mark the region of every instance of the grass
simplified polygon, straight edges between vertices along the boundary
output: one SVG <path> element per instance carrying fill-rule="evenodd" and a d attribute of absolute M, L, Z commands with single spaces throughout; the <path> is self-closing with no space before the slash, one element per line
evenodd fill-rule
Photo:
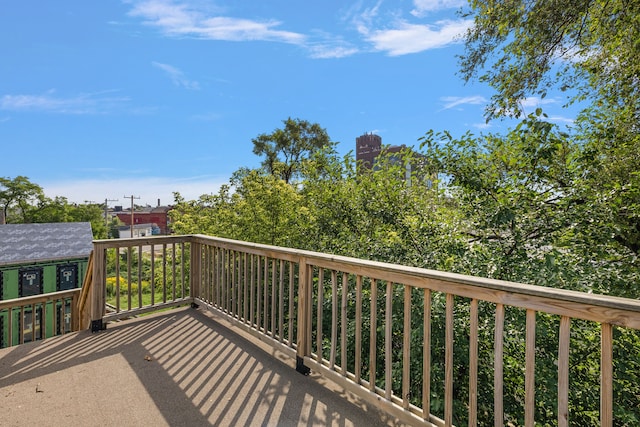
<path fill-rule="evenodd" d="M 128 295 L 121 292 L 120 299 L 120 310 L 128 310 Z M 142 307 L 146 306 L 151 305 L 151 293 L 142 293 Z M 133 309 L 139 307 L 139 301 L 137 293 L 131 293 L 131 308 Z M 111 305 L 115 307 L 117 300 L 114 294 L 113 296 L 107 297 L 107 304 Z M 155 302 L 162 301 L 162 294 L 159 300 L 157 294 L 155 297 Z"/>

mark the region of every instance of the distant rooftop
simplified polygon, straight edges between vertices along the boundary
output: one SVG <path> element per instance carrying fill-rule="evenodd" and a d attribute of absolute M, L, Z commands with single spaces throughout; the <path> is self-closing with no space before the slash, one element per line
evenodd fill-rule
<path fill-rule="evenodd" d="M 49 223 L 27 224 L 6 224 L 0 225 L 0 266 L 7 265 L 60 260 L 70 258 L 79 258 L 88 257 L 92 249 L 93 236 L 90 222 L 76 222 L 74 223 Z"/>

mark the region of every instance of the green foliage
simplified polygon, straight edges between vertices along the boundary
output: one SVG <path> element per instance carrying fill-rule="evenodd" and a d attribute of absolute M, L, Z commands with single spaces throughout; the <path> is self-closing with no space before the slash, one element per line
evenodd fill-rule
<path fill-rule="evenodd" d="M 175 209 L 170 212 L 173 229 L 178 233 L 189 233 L 196 232 L 249 241 L 285 246 L 297 246 L 300 241 L 304 239 L 304 224 L 308 222 L 308 209 L 304 206 L 302 198 L 293 187 L 275 176 L 255 170 L 247 173 L 229 186 L 223 186 L 216 196 L 201 196 L 198 201 L 186 202 L 177 196 Z"/>
<path fill-rule="evenodd" d="M 20 223 L 28 222 L 26 216 L 31 204 L 44 198 L 44 193 L 41 187 L 35 183 L 31 183 L 27 177 L 23 176 L 18 176 L 13 179 L 6 177 L 0 177 L 0 224 L 3 220 L 9 223 L 13 222 Z"/>
<path fill-rule="evenodd" d="M 536 1 L 514 0 L 472 0 L 466 16 L 473 16 L 474 24 L 466 33 L 466 50 L 461 59 L 461 74 L 468 81 L 477 78 L 488 83 L 497 90 L 487 111 L 489 117 L 520 113 L 520 101 L 533 94 L 544 97 L 551 87 L 558 86 L 563 90 L 576 89 L 575 99 L 591 98 L 602 104 L 631 107 L 637 114 L 640 103 L 638 80 L 640 48 L 640 4 L 623 0 L 603 1 L 581 0 Z"/>
<path fill-rule="evenodd" d="M 283 121 L 284 128 L 275 130 L 270 134 L 262 134 L 252 140 L 254 146 L 253 153 L 264 158 L 263 163 L 264 169 L 269 173 L 280 178 L 288 183 L 299 174 L 306 160 L 316 151 L 332 144 L 326 131 L 317 124 L 313 124 L 305 120 L 289 118 Z"/>
<path fill-rule="evenodd" d="M 489 135 L 478 137 L 469 134 L 454 140 L 450 135 L 429 133 L 422 140 L 429 161 L 437 165 L 446 183 L 446 190 L 462 215 L 469 250 L 465 259 L 454 268 L 458 271 L 475 275 L 543 285 L 627 296 L 639 295 L 637 286 L 629 287 L 629 283 L 638 283 L 637 254 L 629 240 L 637 222 L 636 212 L 629 216 L 629 209 L 621 214 L 620 205 L 630 206 L 633 184 L 609 198 L 610 189 L 596 191 L 610 180 L 599 172 L 602 168 L 590 155 L 591 145 L 574 142 L 570 135 L 558 131 L 555 126 L 530 116 L 506 136 Z"/>
<path fill-rule="evenodd" d="M 13 179 L 0 178 L 0 218 L 4 218 L 7 223 L 46 223 L 69 222 L 90 222 L 91 224 L 94 238 L 99 239 L 106 238 L 107 234 L 101 206 L 94 204 L 70 204 L 65 197 L 56 197 L 52 199 L 45 196 L 42 188 L 38 185 L 29 181 L 27 177 L 19 176 Z"/>
<path fill-rule="evenodd" d="M 139 302 L 138 295 L 143 294 L 140 302 L 144 305 L 150 305 L 153 298 L 154 303 L 169 301 L 189 294 L 189 252 L 188 248 L 183 251 L 181 247 L 176 247 L 175 252 L 169 247 L 166 251 L 159 247 L 154 247 L 155 251 L 152 255 L 150 246 L 141 251 L 130 248 L 113 249 L 107 251 L 106 270 L 107 275 L 106 288 L 108 303 L 114 304 L 119 294 L 121 299 L 121 307 L 126 307 L 130 298 L 133 306 L 137 307 Z M 182 270 L 184 256 L 185 271 Z"/>

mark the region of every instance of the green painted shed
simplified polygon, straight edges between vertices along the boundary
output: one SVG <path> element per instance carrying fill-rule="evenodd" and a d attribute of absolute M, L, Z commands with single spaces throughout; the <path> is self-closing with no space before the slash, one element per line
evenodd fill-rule
<path fill-rule="evenodd" d="M 69 223 L 9 224 L 0 225 L 0 301 L 71 289 L 80 287 L 86 273 L 93 237 L 90 223 L 85 222 Z M 35 315 L 32 308 L 24 309 L 24 318 L 20 319 L 21 311 L 16 309 L 12 310 L 13 344 L 17 344 L 20 338 L 18 329 L 22 323 L 24 342 L 29 342 L 34 335 L 38 339 L 43 338 L 42 333 L 47 337 L 59 334 L 63 327 L 67 332 L 70 328 L 71 300 L 65 302 L 64 319 L 58 319 L 55 323 L 49 319 L 45 322 L 47 331 L 40 331 L 40 318 L 42 314 L 42 307 L 35 307 Z M 0 314 L 0 348 L 7 346 L 8 333 L 6 326 L 10 310 L 2 310 Z M 53 313 L 53 310 L 47 307 L 46 313 Z"/>

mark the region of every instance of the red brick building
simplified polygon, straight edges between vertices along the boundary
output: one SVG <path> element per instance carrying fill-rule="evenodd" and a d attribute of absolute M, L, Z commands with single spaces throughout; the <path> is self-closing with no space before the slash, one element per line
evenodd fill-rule
<path fill-rule="evenodd" d="M 382 144 L 381 137 L 372 133 L 368 133 L 356 138 L 356 160 L 363 163 L 362 164 L 366 169 L 371 169 L 374 163 L 375 158 L 380 154 Z"/>
<path fill-rule="evenodd" d="M 372 133 L 368 133 L 356 138 L 356 159 L 358 162 L 362 162 L 363 167 L 370 169 L 374 166 L 376 157 L 380 156 L 382 149 L 382 138 L 378 135 Z M 398 153 L 407 148 L 404 144 L 399 146 L 391 146 L 385 147 L 385 152 L 390 154 L 393 153 Z"/>
<path fill-rule="evenodd" d="M 171 233 L 170 225 L 170 221 L 168 217 L 168 212 L 173 208 L 169 206 L 160 206 L 152 208 L 146 208 L 143 210 L 133 212 L 133 219 L 134 225 L 143 224 L 156 224 L 159 229 L 159 234 L 166 235 Z M 126 225 L 130 226 L 132 217 L 131 212 L 121 211 L 123 212 L 116 212 L 117 218 Z"/>

